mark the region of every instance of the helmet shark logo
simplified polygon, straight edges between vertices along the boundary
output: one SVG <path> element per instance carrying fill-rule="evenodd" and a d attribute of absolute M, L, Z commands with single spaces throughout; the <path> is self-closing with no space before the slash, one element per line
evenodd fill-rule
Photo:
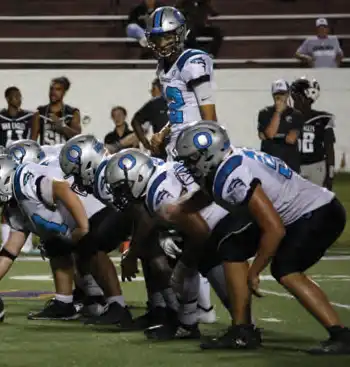
<path fill-rule="evenodd" d="M 80 147 L 76 145 L 72 145 L 72 146 L 67 152 L 67 157 L 68 161 L 69 161 L 73 163 L 78 163 L 80 160 L 80 156 L 81 158 L 82 151 Z"/>
<path fill-rule="evenodd" d="M 26 150 L 22 147 L 18 146 L 13 148 L 9 151 L 9 155 L 18 163 L 22 163 L 22 161 L 26 154 Z"/>

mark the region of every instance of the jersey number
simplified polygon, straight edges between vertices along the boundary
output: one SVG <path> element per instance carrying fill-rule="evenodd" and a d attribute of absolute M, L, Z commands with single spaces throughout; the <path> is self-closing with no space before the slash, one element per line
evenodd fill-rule
<path fill-rule="evenodd" d="M 171 124 L 174 124 L 183 123 L 183 112 L 178 110 L 185 105 L 185 103 L 180 89 L 175 87 L 169 87 L 169 85 L 166 89 L 166 98 L 172 102 L 168 104 L 169 112 L 169 119 Z"/>
<path fill-rule="evenodd" d="M 302 139 L 299 139 L 299 151 L 303 153 L 313 153 L 314 151 L 314 142 L 315 134 L 312 132 L 304 132 L 302 135 Z"/>
<path fill-rule="evenodd" d="M 65 141 L 64 140 L 61 134 L 54 132 L 56 131 L 49 130 L 45 130 L 44 133 L 44 144 L 53 145 L 59 144 Z"/>
<path fill-rule="evenodd" d="M 265 153 L 252 151 L 243 151 L 245 155 L 249 157 L 250 158 L 257 160 L 270 168 L 275 170 L 276 171 L 281 175 L 289 180 L 292 176 L 293 172 L 286 164 L 286 163 L 279 159 L 271 156 L 271 155 Z"/>
<path fill-rule="evenodd" d="M 11 144 L 14 141 L 23 139 L 23 135 L 24 131 L 22 130 L 7 130 L 7 137 L 6 144 L 7 146 Z M 15 139 L 13 140 L 12 139 L 13 133 L 15 133 Z"/>

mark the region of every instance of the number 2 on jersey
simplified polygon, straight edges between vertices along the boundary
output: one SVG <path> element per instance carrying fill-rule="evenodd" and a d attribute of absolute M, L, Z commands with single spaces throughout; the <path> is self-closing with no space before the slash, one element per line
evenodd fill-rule
<path fill-rule="evenodd" d="M 247 150 L 243 150 L 244 154 L 248 157 L 258 161 L 262 163 L 268 167 L 276 171 L 281 175 L 286 178 L 289 179 L 291 178 L 293 173 L 292 169 L 287 166 L 285 162 L 268 154 L 262 152 L 258 152 Z"/>
<path fill-rule="evenodd" d="M 172 87 L 168 86 L 166 89 L 166 98 L 172 102 L 168 104 L 169 112 L 169 119 L 171 124 L 174 124 L 183 123 L 183 112 L 178 110 L 185 105 L 185 102 L 183 98 L 182 93 L 180 89 L 176 87 Z"/>

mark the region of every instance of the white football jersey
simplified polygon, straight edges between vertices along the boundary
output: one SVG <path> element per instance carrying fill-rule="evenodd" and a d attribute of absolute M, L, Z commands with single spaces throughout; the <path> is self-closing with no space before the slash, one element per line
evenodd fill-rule
<path fill-rule="evenodd" d="M 44 151 L 45 155 L 46 158 L 51 157 L 59 157 L 60 152 L 64 144 L 59 144 L 55 145 L 42 145 L 41 148 Z"/>
<path fill-rule="evenodd" d="M 181 131 L 189 123 L 202 120 L 198 102 L 195 94 L 190 85 L 191 81 L 207 76 L 212 80 L 213 68 L 213 62 L 210 56 L 206 53 L 202 51 L 194 49 L 186 49 L 166 73 L 160 61 L 157 73 L 162 86 L 162 91 L 168 103 L 168 109 L 169 121 L 171 125 L 172 134 Z"/>
<path fill-rule="evenodd" d="M 193 193 L 199 190 L 199 186 L 185 167 L 181 164 L 177 162 L 166 162 L 168 163 L 158 164 L 155 172 L 148 183 L 146 191 L 146 205 L 151 213 L 155 213 L 159 211 L 163 205 L 177 202 L 183 194 Z M 207 223 L 211 231 L 214 228 L 218 222 L 228 214 L 226 210 L 214 203 L 201 210 L 200 213 L 203 218 Z"/>
<path fill-rule="evenodd" d="M 255 185 L 259 183 L 266 194 L 281 217 L 285 225 L 291 224 L 304 215 L 328 203 L 334 198 L 334 194 L 328 190 L 313 184 L 300 176 L 292 170 L 281 160 L 277 158 L 253 149 L 237 148 L 233 148 L 233 153 L 220 164 L 216 173 L 213 184 L 213 193 L 215 201 L 220 205 L 230 211 L 234 206 L 248 201 Z"/>
<path fill-rule="evenodd" d="M 101 202 L 105 204 L 108 204 L 113 202 L 113 196 L 110 191 L 109 188 L 106 183 L 105 176 L 105 171 L 107 163 L 111 156 L 106 156 L 102 162 L 101 162 L 96 171 L 94 179 L 93 192 L 94 196 Z"/>
<path fill-rule="evenodd" d="M 43 240 L 50 238 L 54 232 L 54 234 L 70 237 L 72 230 L 76 227 L 76 223 L 69 212 L 62 203 L 58 202 L 55 206 L 52 194 L 52 181 L 55 179 L 63 179 L 62 173 L 59 169 L 32 163 L 28 163 L 18 167 L 13 178 L 13 187 L 14 195 L 28 226 L 28 230 L 38 235 Z"/>

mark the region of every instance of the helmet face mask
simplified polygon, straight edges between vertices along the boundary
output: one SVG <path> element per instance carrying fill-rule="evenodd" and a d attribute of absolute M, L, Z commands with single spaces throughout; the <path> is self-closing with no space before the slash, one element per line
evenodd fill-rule
<path fill-rule="evenodd" d="M 148 43 L 149 47 L 153 50 L 157 57 L 162 58 L 169 58 L 175 54 L 182 51 L 183 47 L 180 37 L 177 33 L 181 33 L 182 29 L 178 29 L 178 30 L 170 32 L 161 33 L 157 34 L 157 33 L 154 34 L 152 33 L 148 35 Z"/>
<path fill-rule="evenodd" d="M 309 80 L 303 77 L 294 81 L 291 86 L 291 95 L 293 100 L 297 106 L 301 105 L 303 106 L 307 105 L 311 106 L 320 96 L 320 86 L 316 79 Z"/>
<path fill-rule="evenodd" d="M 1 155 L 0 158 L 0 200 L 1 204 L 7 203 L 13 199 L 13 191 L 12 184 L 14 175 L 18 165 L 10 156 L 6 155 Z"/>

